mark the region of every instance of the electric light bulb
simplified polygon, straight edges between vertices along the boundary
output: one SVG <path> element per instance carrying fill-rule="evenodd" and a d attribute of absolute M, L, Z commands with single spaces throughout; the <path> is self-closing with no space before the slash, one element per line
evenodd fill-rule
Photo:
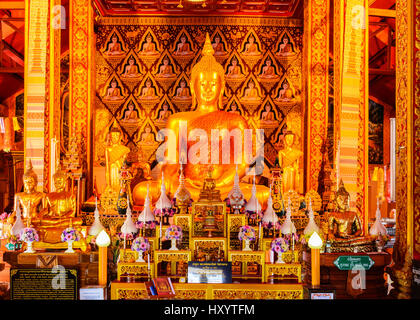
<path fill-rule="evenodd" d="M 313 232 L 313 233 L 310 238 L 308 242 L 308 246 L 312 249 L 320 249 L 322 246 L 323 242 L 321 238 L 320 237 L 317 232 Z"/>
<path fill-rule="evenodd" d="M 106 247 L 110 245 L 111 240 L 109 236 L 105 230 L 102 230 L 98 235 L 96 239 L 96 244 L 100 247 Z"/>

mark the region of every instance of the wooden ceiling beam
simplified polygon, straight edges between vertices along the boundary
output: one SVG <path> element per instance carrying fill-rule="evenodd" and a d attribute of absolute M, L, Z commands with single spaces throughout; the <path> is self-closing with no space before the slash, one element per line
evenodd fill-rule
<path fill-rule="evenodd" d="M 371 16 L 386 17 L 395 18 L 396 16 L 396 10 L 385 9 L 373 8 L 369 8 L 368 11 L 368 15 Z"/>
<path fill-rule="evenodd" d="M 0 9 L 7 9 L 5 10 L 12 9 L 25 9 L 25 1 L 1 1 L 0 4 Z"/>

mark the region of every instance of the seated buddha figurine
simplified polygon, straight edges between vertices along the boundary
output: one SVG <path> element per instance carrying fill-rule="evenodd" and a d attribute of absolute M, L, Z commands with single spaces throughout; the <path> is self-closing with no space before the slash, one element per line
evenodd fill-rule
<path fill-rule="evenodd" d="M 248 43 L 245 45 L 245 49 L 242 54 L 245 55 L 257 56 L 261 54 L 256 43 L 255 44 L 255 39 L 253 35 L 250 35 L 248 39 Z"/>
<path fill-rule="evenodd" d="M 152 128 L 149 126 L 151 125 L 146 125 L 145 130 L 141 135 L 140 144 L 145 145 L 151 145 L 155 143 L 155 138 L 153 133 L 152 132 Z"/>
<path fill-rule="evenodd" d="M 374 241 L 367 237 L 362 237 L 363 227 L 360 218 L 357 213 L 349 210 L 350 195 L 346 189 L 345 189 L 343 181 L 341 179 L 338 191 L 336 192 L 335 201 L 335 212 L 328 213 L 328 230 L 327 239 L 331 242 L 332 252 L 353 252 L 356 248 L 358 252 L 365 252 L 374 251 L 375 247 Z"/>
<path fill-rule="evenodd" d="M 289 41 L 289 38 L 285 35 L 282 40 L 282 42 L 279 47 L 279 51 L 276 54 L 280 56 L 287 56 L 294 55 L 295 53 L 293 50 L 293 48 Z"/>
<path fill-rule="evenodd" d="M 135 59 L 132 57 L 130 57 L 127 64 L 124 69 L 124 73 L 120 75 L 122 76 L 120 77 L 127 78 L 131 78 L 140 77 L 141 75 L 138 71 L 138 67 L 135 63 Z"/>
<path fill-rule="evenodd" d="M 106 95 L 104 98 L 104 100 L 114 101 L 117 100 L 121 100 L 125 98 L 122 96 L 121 95 L 121 91 L 116 80 L 115 79 L 111 81 L 110 86 L 107 90 Z"/>
<path fill-rule="evenodd" d="M 244 92 L 244 97 L 243 95 L 242 100 L 249 101 L 257 101 L 261 100 L 260 96 L 259 95 L 258 90 L 255 86 L 254 80 L 253 82 L 252 80 L 248 82 L 248 85 Z"/>
<path fill-rule="evenodd" d="M 284 102 L 288 102 L 293 100 L 296 98 L 294 93 L 293 91 L 289 86 L 289 84 L 286 79 L 282 84 L 282 88 L 279 91 L 278 97 L 276 99 L 277 101 Z"/>
<path fill-rule="evenodd" d="M 242 78 L 246 77 L 241 73 L 241 69 L 239 65 L 238 64 L 238 60 L 235 58 L 233 58 L 231 62 L 231 64 L 228 68 L 228 72 L 226 76 L 227 79 L 231 79 Z"/>
<path fill-rule="evenodd" d="M 156 98 L 155 90 L 152 86 L 152 83 L 150 79 L 149 79 L 147 80 L 146 81 L 146 86 L 142 88 L 141 99 L 152 99 Z"/>
<path fill-rule="evenodd" d="M 260 76 L 261 79 L 276 79 L 280 77 L 275 73 L 275 69 L 273 65 L 272 67 L 272 61 L 271 59 L 267 59 L 265 63 L 265 65 L 262 69 L 262 72 Z"/>
<path fill-rule="evenodd" d="M 274 125 L 278 124 L 278 122 L 275 118 L 275 116 L 274 112 L 273 112 L 270 104 L 268 102 L 265 106 L 265 111 L 262 112 L 260 121 L 261 125 Z"/>
<path fill-rule="evenodd" d="M 225 49 L 224 51 L 224 46 L 219 35 L 216 35 L 214 39 L 215 42 L 212 44 L 214 51 L 214 56 L 218 56 L 225 55 L 226 53 Z"/>
<path fill-rule="evenodd" d="M 169 64 L 169 58 L 167 57 L 165 57 L 162 62 L 163 63 L 159 68 L 159 73 L 155 76 L 158 78 L 167 78 L 174 77 L 177 75 L 173 72 L 173 68 L 172 65 Z"/>
<path fill-rule="evenodd" d="M 191 98 L 189 91 L 186 85 L 186 82 L 183 78 L 180 83 L 180 87 L 176 89 L 176 95 L 175 97 L 179 99 L 186 99 Z"/>
<path fill-rule="evenodd" d="M 207 34 L 202 54 L 201 60 L 193 66 L 191 73 L 190 87 L 192 96 L 192 111 L 175 113 L 170 116 L 166 127 L 175 133 L 175 153 L 168 153 L 165 159 L 169 163 L 163 163 L 162 167 L 165 177 L 173 177 L 172 183 L 167 186 L 167 192 L 173 194 L 177 187 L 176 177 L 178 177 L 179 162 L 183 159 L 185 164 L 183 171 L 186 179 L 185 184 L 195 201 L 198 197 L 203 185 L 203 178 L 208 170 L 208 164 L 196 163 L 191 163 L 191 159 L 187 158 L 188 151 L 196 143 L 192 141 L 187 141 L 186 155 L 179 151 L 180 127 L 182 121 L 187 125 L 187 135 L 198 128 L 205 131 L 210 138 L 211 130 L 215 128 L 231 130 L 239 128 L 242 132 L 250 127 L 242 116 L 225 111 L 220 111 L 223 109 L 222 100 L 225 83 L 223 66 L 217 61 L 213 54 L 214 50 Z M 233 158 L 234 144 L 230 143 L 230 164 L 213 164 L 212 176 L 218 189 L 225 195 L 230 191 L 235 174 L 235 165 Z M 146 182 L 141 182 L 135 186 L 133 193 L 135 203 L 143 203 L 147 187 Z M 238 172 L 240 179 L 245 173 L 246 163 L 241 163 L 238 167 Z M 160 189 L 151 185 L 158 193 Z M 160 182 L 154 181 L 156 186 Z M 241 186 L 242 191 L 247 189 Z"/>
<path fill-rule="evenodd" d="M 182 35 L 180 39 L 180 43 L 177 44 L 176 49 L 173 54 L 180 56 L 191 55 L 195 54 L 191 51 L 190 45 L 191 44 L 187 43 L 187 37 L 184 35 Z"/>
<path fill-rule="evenodd" d="M 113 56 L 119 56 L 124 54 L 124 51 L 122 51 L 121 45 L 118 41 L 118 39 L 117 35 L 114 34 L 111 38 L 111 42 L 108 45 L 108 47 L 106 51 L 105 52 L 106 55 Z"/>
<path fill-rule="evenodd" d="M 142 49 L 140 52 L 140 54 L 145 55 L 159 55 L 159 53 L 156 49 L 156 44 L 152 42 L 152 37 L 149 33 L 146 37 L 146 41 L 143 45 Z"/>
<path fill-rule="evenodd" d="M 284 142 L 285 146 L 284 149 L 280 150 L 278 154 L 279 165 L 283 168 L 283 174 L 282 178 L 283 184 L 283 194 L 290 190 L 294 190 L 299 192 L 300 177 L 299 172 L 299 162 L 302 152 L 294 147 L 295 134 L 290 130 L 285 133 Z"/>
<path fill-rule="evenodd" d="M 170 116 L 171 114 L 171 110 L 170 112 L 169 107 L 167 103 L 165 102 L 163 105 L 162 109 L 163 110 L 159 111 L 158 119 L 155 121 L 160 122 L 166 122 Z"/>
<path fill-rule="evenodd" d="M 228 112 L 235 114 L 240 115 L 240 111 L 239 111 L 236 103 L 234 102 L 233 102 L 229 111 Z"/>
<path fill-rule="evenodd" d="M 124 113 L 124 116 L 122 120 L 125 122 L 137 122 L 139 119 L 137 111 L 135 108 L 134 104 L 131 101 L 128 106 L 128 111 L 127 109 Z"/>
<path fill-rule="evenodd" d="M 12 215 L 8 218 L 8 223 L 13 224 L 16 213 L 17 207 L 20 206 L 23 210 L 22 218 L 26 226 L 26 221 L 29 217 L 32 220 L 37 218 L 44 209 L 45 205 L 45 196 L 42 192 L 38 192 L 36 189 L 38 181 L 38 177 L 34 171 L 32 165 L 31 160 L 29 160 L 27 169 L 23 176 L 24 191 L 16 194 L 14 200 L 14 211 Z"/>
<path fill-rule="evenodd" d="M 32 223 L 40 234 L 40 241 L 48 243 L 60 243 L 61 241 L 60 237 L 63 230 L 68 227 L 70 223 L 76 228 L 82 225 L 83 220 L 79 217 L 76 217 L 76 197 L 70 192 L 66 191 L 67 181 L 67 174 L 61 169 L 59 164 L 57 170 L 53 176 L 53 180 L 55 188 L 55 191 L 47 194 L 46 198 L 47 208 L 39 218 L 33 220 Z"/>

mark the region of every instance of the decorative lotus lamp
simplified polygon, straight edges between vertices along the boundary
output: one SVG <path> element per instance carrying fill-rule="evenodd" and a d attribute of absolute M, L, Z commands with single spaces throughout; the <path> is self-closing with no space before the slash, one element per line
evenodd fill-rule
<path fill-rule="evenodd" d="M 270 192 L 269 197 L 267 203 L 267 208 L 262 218 L 262 224 L 264 228 L 269 230 L 274 229 L 278 226 L 278 222 L 279 220 L 277 215 L 273 209 L 273 202 L 271 192 L 271 185 L 270 187 Z"/>
<path fill-rule="evenodd" d="M 95 196 L 95 206 L 94 217 L 94 221 L 90 228 L 89 229 L 88 234 L 91 236 L 96 236 L 98 235 L 100 231 L 104 230 L 104 228 L 100 220 L 100 214 L 98 208 L 97 199 Z"/>
<path fill-rule="evenodd" d="M 164 182 L 164 175 L 162 171 L 161 193 L 159 198 L 156 203 L 154 212 L 153 212 L 155 216 L 159 216 L 161 220 L 164 219 L 164 224 L 169 224 L 169 217 L 173 216 L 175 210 L 172 208 L 172 204 L 166 194 L 166 188 Z"/>
<path fill-rule="evenodd" d="M 178 250 L 178 248 L 176 246 L 176 242 L 182 239 L 182 229 L 180 226 L 174 225 L 172 225 L 166 229 L 165 237 L 167 240 L 171 240 L 171 248 L 168 250 Z"/>
<path fill-rule="evenodd" d="M 226 201 L 227 206 L 231 208 L 233 214 L 239 214 L 246 203 L 246 201 L 242 192 L 240 188 L 239 183 L 238 166 L 236 166 L 236 171 L 234 179 L 234 184 L 232 189 L 228 194 Z"/>
<path fill-rule="evenodd" d="M 310 237 L 311 236 L 313 232 L 315 232 L 319 233 L 319 228 L 316 223 L 314 219 L 314 212 L 313 212 L 311 199 L 309 199 L 309 204 L 308 208 L 309 210 L 308 217 L 309 215 L 309 220 L 307 225 L 304 230 L 304 235 L 308 237 Z"/>
<path fill-rule="evenodd" d="M 14 236 L 19 237 L 25 227 L 21 216 L 21 210 L 19 205 L 17 205 L 16 212 L 16 219 L 11 229 L 11 235 Z"/>
<path fill-rule="evenodd" d="M 179 208 L 179 213 L 182 214 L 188 214 L 188 206 L 191 204 L 192 200 L 191 194 L 185 185 L 185 177 L 183 171 L 183 167 L 182 162 L 180 166 L 179 185 L 174 195 L 173 205 Z"/>
<path fill-rule="evenodd" d="M 149 229 L 154 229 L 156 226 L 156 222 L 155 217 L 152 212 L 150 201 L 149 188 L 149 186 L 147 186 L 147 192 L 144 205 L 143 211 L 140 213 L 136 222 L 136 227 L 139 229 L 144 229 L 142 230 Z"/>
<path fill-rule="evenodd" d="M 61 241 L 63 242 L 67 242 L 68 246 L 68 249 L 64 252 L 67 253 L 73 253 L 76 251 L 74 251 L 72 246 L 74 241 L 79 241 L 80 239 L 80 234 L 77 230 L 73 228 L 72 224 L 72 220 L 70 219 L 69 227 L 64 230 L 63 231 L 61 235 Z"/>
<path fill-rule="evenodd" d="M 308 242 L 308 245 L 311 249 L 311 268 L 312 286 L 315 287 L 319 287 L 320 283 L 320 249 L 322 248 L 323 242 L 317 232 L 313 232 L 313 233 Z"/>
<path fill-rule="evenodd" d="M 143 258 L 143 254 L 144 252 L 149 250 L 150 248 L 150 244 L 147 238 L 141 237 L 137 237 L 133 242 L 131 248 L 131 250 L 139 252 L 138 253 L 138 257 L 136 261 L 137 262 L 145 262 L 145 260 Z"/>
<path fill-rule="evenodd" d="M 255 176 L 254 174 L 253 180 L 252 193 L 250 198 L 245 207 L 245 212 L 248 218 L 248 219 L 255 220 L 259 220 L 262 215 L 261 205 L 258 201 L 256 194 Z"/>
<path fill-rule="evenodd" d="M 386 239 L 387 236 L 387 231 L 386 229 L 381 222 L 381 212 L 379 206 L 379 197 L 377 200 L 376 218 L 374 223 L 370 229 L 369 234 L 373 237 L 377 238 L 376 240 L 376 244 L 378 251 L 378 252 L 382 252 L 383 246 L 385 245 L 386 241 L 387 240 L 384 241 L 384 237 Z"/>
<path fill-rule="evenodd" d="M 245 243 L 243 250 L 244 251 L 252 251 L 252 249 L 250 247 L 250 241 L 252 241 L 256 239 L 255 229 L 248 225 L 245 225 L 240 228 L 238 236 L 239 240 L 244 241 Z"/>
<path fill-rule="evenodd" d="M 99 248 L 98 259 L 99 257 L 98 268 L 98 284 L 102 286 L 106 286 L 107 284 L 107 247 L 111 244 L 111 240 L 109 236 L 105 230 L 102 230 L 98 235 L 96 239 L 96 243 Z"/>
<path fill-rule="evenodd" d="M 130 205 L 128 199 L 127 201 L 128 205 L 127 207 L 126 214 L 126 218 L 122 226 L 121 227 L 121 234 L 124 239 L 124 249 L 126 249 L 126 243 L 127 237 L 131 237 L 131 239 L 136 232 L 137 234 L 137 228 L 133 221 L 132 220 L 132 213 Z"/>

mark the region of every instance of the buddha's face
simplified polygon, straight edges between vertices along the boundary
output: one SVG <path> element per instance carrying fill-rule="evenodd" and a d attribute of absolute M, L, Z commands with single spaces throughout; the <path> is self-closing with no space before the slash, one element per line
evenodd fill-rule
<path fill-rule="evenodd" d="M 35 177 L 28 176 L 30 177 L 25 177 L 23 182 L 24 184 L 24 188 L 25 192 L 30 193 L 34 192 L 37 183 L 34 178 Z"/>
<path fill-rule="evenodd" d="M 344 211 L 348 209 L 348 196 L 344 194 L 340 194 L 339 196 L 338 194 L 336 200 L 337 208 L 340 211 Z"/>
<path fill-rule="evenodd" d="M 166 111 L 168 110 L 168 105 L 166 104 L 163 105 L 163 110 Z"/>
<path fill-rule="evenodd" d="M 271 60 L 267 60 L 266 63 L 267 66 L 271 66 L 271 62 L 272 64 Z"/>
<path fill-rule="evenodd" d="M 286 81 L 284 84 L 283 82 L 283 89 L 288 89 L 288 85 Z"/>
<path fill-rule="evenodd" d="M 232 65 L 235 66 L 237 65 L 238 61 L 236 60 L 232 60 Z"/>
<path fill-rule="evenodd" d="M 180 88 L 185 88 L 186 84 L 186 82 L 185 81 L 181 81 L 180 86 L 182 87 Z"/>
<path fill-rule="evenodd" d="M 169 61 L 166 57 L 163 61 L 163 63 L 165 66 L 169 64 Z"/>
<path fill-rule="evenodd" d="M 222 81 L 220 76 L 215 72 L 201 72 L 195 81 L 194 88 L 198 103 L 201 104 L 212 105 L 216 105 L 220 96 L 222 88 Z"/>
<path fill-rule="evenodd" d="M 134 65 L 134 61 L 135 62 L 133 58 L 130 58 L 129 61 L 129 65 Z"/>
<path fill-rule="evenodd" d="M 294 135 L 292 134 L 286 134 L 285 139 L 286 146 L 291 147 L 293 145 L 294 141 Z"/>
<path fill-rule="evenodd" d="M 54 178 L 54 184 L 56 191 L 61 191 L 65 189 L 66 181 L 66 180 L 64 176 L 57 176 L 55 177 Z"/>
<path fill-rule="evenodd" d="M 249 39 L 249 43 L 252 44 L 253 44 L 255 40 L 254 37 L 250 37 Z"/>
<path fill-rule="evenodd" d="M 269 112 L 271 108 L 270 105 L 267 104 L 265 107 L 265 111 Z"/>
<path fill-rule="evenodd" d="M 235 103 L 234 105 L 232 105 L 231 109 L 233 110 L 231 111 L 236 111 L 237 109 L 237 107 Z"/>
<path fill-rule="evenodd" d="M 134 105 L 132 104 L 131 103 L 128 107 L 129 111 L 133 111 L 134 109 Z"/>
<path fill-rule="evenodd" d="M 117 86 L 117 82 L 113 81 L 112 83 L 111 81 L 111 86 L 112 88 L 116 88 Z"/>
<path fill-rule="evenodd" d="M 182 41 L 180 42 L 184 44 L 186 41 L 186 37 L 184 36 L 182 36 L 180 40 Z"/>
<path fill-rule="evenodd" d="M 116 36 L 113 36 L 112 39 L 112 43 L 115 43 L 113 44 L 117 43 L 118 39 Z"/>
<path fill-rule="evenodd" d="M 151 82 L 149 81 L 146 82 L 146 87 L 149 88 L 151 87 Z"/>
<path fill-rule="evenodd" d="M 248 87 L 252 89 L 253 87 L 254 89 L 255 84 L 253 82 L 249 82 Z"/>
<path fill-rule="evenodd" d="M 120 132 L 116 131 L 114 131 L 110 133 L 111 140 L 112 144 L 116 144 L 120 142 L 120 138 L 121 136 Z"/>
<path fill-rule="evenodd" d="M 215 42 L 216 44 L 220 43 L 220 38 L 219 37 L 215 37 Z"/>
<path fill-rule="evenodd" d="M 151 43 L 152 39 L 150 35 L 149 36 L 148 35 L 146 39 L 147 43 Z"/>
<path fill-rule="evenodd" d="M 286 37 L 283 38 L 283 43 L 286 44 L 288 43 L 288 38 Z"/>
<path fill-rule="evenodd" d="M 145 129 L 146 134 L 147 133 L 150 133 L 151 131 L 151 127 L 147 126 Z"/>

